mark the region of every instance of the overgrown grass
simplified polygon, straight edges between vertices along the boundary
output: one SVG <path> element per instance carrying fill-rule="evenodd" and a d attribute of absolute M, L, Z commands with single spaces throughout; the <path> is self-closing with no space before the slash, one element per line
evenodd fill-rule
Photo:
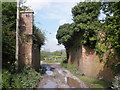
<path fill-rule="evenodd" d="M 3 70 L 2 77 L 3 82 L 2 83 L 2 87 L 5 88 L 35 88 L 40 80 L 41 78 L 41 74 L 33 69 L 28 67 L 24 68 L 21 72 L 12 74 L 11 72 L 7 70 Z"/>
<path fill-rule="evenodd" d="M 0 88 L 2 88 L 2 72 L 1 71 L 3 70 L 0 70 Z"/>
<path fill-rule="evenodd" d="M 63 60 L 55 60 L 57 61 L 49 60 L 43 60 L 43 62 L 48 63 L 62 63 Z"/>
<path fill-rule="evenodd" d="M 79 79 L 83 81 L 91 88 L 108 88 L 112 85 L 111 84 L 102 80 L 97 79 L 85 76 L 84 75 L 84 74 L 79 71 L 76 66 L 69 65 L 66 63 L 61 63 L 61 65 L 67 69 L 73 74 L 79 78 Z"/>

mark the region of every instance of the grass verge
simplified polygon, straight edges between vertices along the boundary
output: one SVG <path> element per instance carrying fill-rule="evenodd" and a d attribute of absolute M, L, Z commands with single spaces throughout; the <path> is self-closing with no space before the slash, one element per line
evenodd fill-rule
<path fill-rule="evenodd" d="M 62 63 L 63 60 L 55 60 L 57 61 L 49 60 L 44 60 L 41 62 L 50 63 Z"/>
<path fill-rule="evenodd" d="M 87 84 L 90 88 L 108 88 L 112 85 L 111 84 L 102 80 L 97 79 L 85 76 L 84 75 L 84 74 L 79 71 L 76 66 L 69 65 L 66 63 L 61 63 L 62 66 L 69 70 L 72 74 L 76 76 L 81 80 Z"/>

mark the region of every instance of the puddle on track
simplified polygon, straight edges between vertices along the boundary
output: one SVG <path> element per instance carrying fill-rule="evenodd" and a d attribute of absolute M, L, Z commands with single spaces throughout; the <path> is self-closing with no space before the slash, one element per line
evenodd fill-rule
<path fill-rule="evenodd" d="M 55 69 L 49 65 L 45 64 L 42 65 L 42 66 L 45 70 L 45 74 L 49 75 L 53 75 L 54 74 L 52 70 Z"/>
<path fill-rule="evenodd" d="M 42 87 L 44 88 L 57 88 L 57 83 L 51 81 L 49 82 Z"/>
<path fill-rule="evenodd" d="M 45 69 L 45 74 L 51 77 L 53 75 L 54 77 L 54 70 L 53 72 L 54 69 L 57 70 L 58 74 L 59 73 L 60 76 L 61 74 L 64 79 L 65 84 L 69 85 L 71 88 L 81 88 L 80 83 L 80 82 L 71 77 L 65 75 L 68 73 L 64 71 L 59 69 L 60 68 L 54 68 L 49 65 L 45 64 L 41 67 L 44 67 Z M 43 88 L 57 88 L 57 86 L 58 86 L 56 82 L 50 81 L 48 82 L 46 82 L 43 86 Z M 58 77 L 58 79 L 59 79 L 59 78 Z"/>
<path fill-rule="evenodd" d="M 80 88 L 80 83 L 76 80 L 75 79 L 70 77 L 66 77 L 66 72 L 58 69 L 56 67 L 56 69 L 58 72 L 60 74 L 65 77 L 64 78 L 65 81 L 70 87 L 75 88 Z"/>
<path fill-rule="evenodd" d="M 49 75 L 53 75 L 53 71 L 46 71 L 46 74 Z"/>
<path fill-rule="evenodd" d="M 80 83 L 76 80 L 70 77 L 67 77 L 67 84 L 72 87 L 77 88 L 81 88 L 80 85 Z"/>

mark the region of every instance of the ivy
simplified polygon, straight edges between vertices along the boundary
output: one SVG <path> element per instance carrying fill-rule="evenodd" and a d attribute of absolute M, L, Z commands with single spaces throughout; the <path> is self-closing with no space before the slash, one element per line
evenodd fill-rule
<path fill-rule="evenodd" d="M 71 24 L 65 24 L 59 27 L 56 37 L 58 39 L 58 43 L 61 44 L 63 44 L 66 48 L 67 50 L 68 48 L 73 49 L 71 48 L 77 49 L 81 47 L 81 45 L 85 45 L 95 50 L 100 59 L 100 61 L 102 61 L 104 56 L 107 53 L 105 52 L 109 52 L 109 54 L 106 58 L 105 63 L 108 64 L 109 64 L 109 60 L 110 60 L 117 57 L 118 56 L 120 56 L 120 6 L 120 2 L 84 2 L 80 2 L 72 8 L 73 21 L 75 21 Z M 100 13 L 100 11 L 101 9 L 106 16 L 105 20 L 98 20 L 98 17 Z M 115 64 L 117 64 L 117 66 L 119 66 L 118 63 L 120 62 L 120 58 Z M 112 66 L 116 67 L 116 65 L 114 65 Z"/>

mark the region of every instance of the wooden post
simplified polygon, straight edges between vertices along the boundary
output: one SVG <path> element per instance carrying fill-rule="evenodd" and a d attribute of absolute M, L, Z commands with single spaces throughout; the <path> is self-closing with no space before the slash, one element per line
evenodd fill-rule
<path fill-rule="evenodd" d="M 19 11 L 20 7 L 19 9 L 20 5 L 20 4 L 19 0 L 17 0 L 17 13 L 16 26 L 16 58 L 15 56 L 16 60 L 16 65 L 18 70 L 19 68 L 19 17 L 20 9 Z"/>

